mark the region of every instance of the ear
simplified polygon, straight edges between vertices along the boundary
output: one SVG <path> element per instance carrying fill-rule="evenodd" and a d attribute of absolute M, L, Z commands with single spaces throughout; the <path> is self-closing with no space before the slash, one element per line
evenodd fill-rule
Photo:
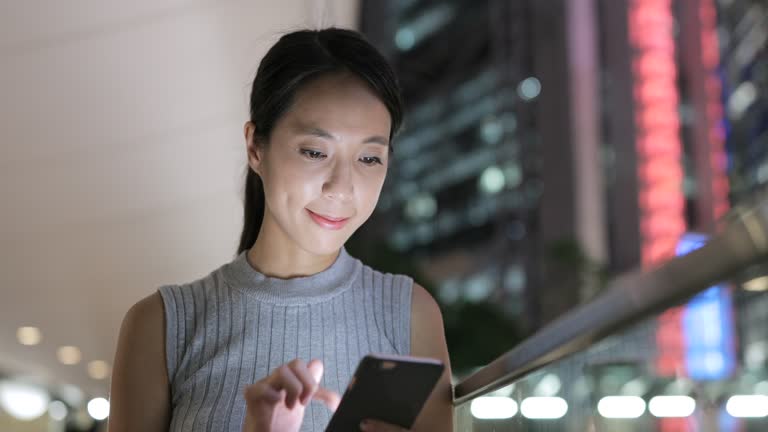
<path fill-rule="evenodd" d="M 258 142 L 259 138 L 255 134 L 255 126 L 251 121 L 247 121 L 244 126 L 244 132 L 246 144 L 248 163 L 250 168 L 259 175 L 261 175 L 260 169 L 264 156 L 264 147 L 262 143 Z"/>

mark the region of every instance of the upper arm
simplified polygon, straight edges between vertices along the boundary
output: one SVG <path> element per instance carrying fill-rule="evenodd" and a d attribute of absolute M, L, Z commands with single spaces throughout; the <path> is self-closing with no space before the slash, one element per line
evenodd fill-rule
<path fill-rule="evenodd" d="M 414 282 L 412 296 L 411 321 L 411 355 L 415 356 L 435 358 L 445 363 L 445 369 L 435 388 L 416 421 L 412 431 L 451 431 L 453 427 L 453 394 L 451 382 L 451 370 L 442 317 L 439 307 L 433 298 L 423 287 Z"/>
<path fill-rule="evenodd" d="M 134 305 L 126 314 L 121 326 L 113 368 L 110 395 L 109 432 L 136 431 L 140 430 L 151 432 L 168 430 L 170 419 L 170 397 L 169 382 L 165 360 L 165 319 L 163 305 L 160 294 L 156 292 Z"/>

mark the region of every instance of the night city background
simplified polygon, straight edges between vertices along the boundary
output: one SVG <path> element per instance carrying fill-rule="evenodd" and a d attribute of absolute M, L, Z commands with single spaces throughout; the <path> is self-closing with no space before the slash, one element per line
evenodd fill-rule
<path fill-rule="evenodd" d="M 347 243 L 348 252 L 379 271 L 409 274 L 436 297 L 443 314 L 455 385 L 573 309 L 596 300 L 618 276 L 636 269 L 650 270 L 703 246 L 741 209 L 750 207 L 768 183 L 768 0 L 345 0 L 102 2 L 5 2 L 0 3 L 0 168 L 2 212 L 0 262 L 0 431 L 105 431 L 110 364 L 121 318 L 129 306 L 164 283 L 197 277 L 232 257 L 241 222 L 241 181 L 245 164 L 241 134 L 249 82 L 261 56 L 281 32 L 302 27 L 340 26 L 358 29 L 390 60 L 399 78 L 406 106 L 405 128 L 396 139 L 386 183 L 374 215 Z M 768 431 L 768 260 L 705 289 L 684 304 L 646 314 L 572 354 L 537 367 L 510 384 L 456 405 L 458 431 Z"/>

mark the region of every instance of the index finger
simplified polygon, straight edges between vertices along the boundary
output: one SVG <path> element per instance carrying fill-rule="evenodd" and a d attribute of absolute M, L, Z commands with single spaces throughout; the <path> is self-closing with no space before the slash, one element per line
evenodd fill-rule
<path fill-rule="evenodd" d="M 319 400 L 325 404 L 331 411 L 335 412 L 338 407 L 340 403 L 341 398 L 338 393 L 323 387 L 318 387 L 317 391 L 313 394 L 312 398 Z"/>
<path fill-rule="evenodd" d="M 287 365 L 299 380 L 303 387 L 298 397 L 302 404 L 306 404 L 310 398 L 311 394 L 318 386 L 318 384 L 310 372 L 307 365 L 301 359 L 295 359 L 288 363 Z"/>

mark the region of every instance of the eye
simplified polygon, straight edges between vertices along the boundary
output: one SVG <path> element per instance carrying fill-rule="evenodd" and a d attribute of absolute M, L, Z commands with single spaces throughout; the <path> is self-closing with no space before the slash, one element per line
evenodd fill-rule
<path fill-rule="evenodd" d="M 319 151 L 312 150 L 306 149 L 299 150 L 303 155 L 309 159 L 314 160 L 321 160 L 326 158 L 326 155 Z"/>
<path fill-rule="evenodd" d="M 376 164 L 384 165 L 379 157 L 363 157 L 359 160 L 362 162 L 366 165 L 371 166 L 372 166 Z"/>

